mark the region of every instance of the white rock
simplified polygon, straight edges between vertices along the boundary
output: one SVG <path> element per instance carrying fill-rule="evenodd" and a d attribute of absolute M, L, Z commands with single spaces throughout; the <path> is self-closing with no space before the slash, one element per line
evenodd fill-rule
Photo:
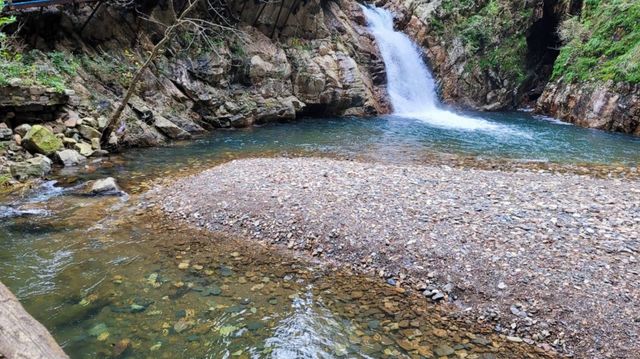
<path fill-rule="evenodd" d="M 89 194 L 96 195 L 121 195 L 125 193 L 119 188 L 114 178 L 110 177 L 94 181 L 90 187 Z"/>
<path fill-rule="evenodd" d="M 70 149 L 66 149 L 61 151 L 56 152 L 56 156 L 61 163 L 66 167 L 78 166 L 86 162 L 86 158 L 77 151 Z"/>

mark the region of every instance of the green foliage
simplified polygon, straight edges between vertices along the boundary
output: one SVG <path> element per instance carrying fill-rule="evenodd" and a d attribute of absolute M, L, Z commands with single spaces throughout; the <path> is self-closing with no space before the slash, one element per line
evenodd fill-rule
<path fill-rule="evenodd" d="M 66 88 L 66 81 L 68 76 L 75 76 L 80 63 L 70 54 L 63 52 L 56 51 L 45 54 L 35 50 L 24 54 L 17 50 L 21 47 L 16 47 L 17 40 L 9 37 L 1 31 L 4 26 L 15 22 L 15 18 L 3 16 L 0 19 L 0 86 L 9 84 L 12 79 L 19 79 L 23 85 L 39 85 L 55 89 L 56 91 L 61 92 Z M 4 5 L 4 0 L 0 0 L 0 10 Z"/>
<path fill-rule="evenodd" d="M 62 73 L 66 73 L 67 75 L 74 76 L 77 74 L 77 70 L 80 64 L 76 58 L 69 54 L 63 52 L 55 51 L 47 54 L 51 62 L 56 69 L 57 70 Z"/>
<path fill-rule="evenodd" d="M 0 17 L 0 28 L 2 28 L 4 26 L 12 23 L 15 22 L 15 17 L 1 16 Z M 0 11 L 4 8 L 5 4 L 5 2 L 4 0 L 0 0 Z"/>
<path fill-rule="evenodd" d="M 15 22 L 15 18 L 13 17 L 4 16 L 0 16 L 0 53 L 6 52 L 5 51 L 7 35 L 1 31 L 3 27 L 12 23 Z M 0 0 L 0 12 L 1 12 L 5 5 L 5 4 L 4 0 Z"/>
<path fill-rule="evenodd" d="M 237 39 L 234 39 L 236 40 L 230 42 L 229 45 L 228 45 L 232 55 L 236 57 L 243 57 L 247 54 L 246 53 L 243 42 Z"/>
<path fill-rule="evenodd" d="M 11 177 L 7 175 L 0 175 L 0 188 L 2 187 L 6 187 L 10 182 L 11 181 Z"/>
<path fill-rule="evenodd" d="M 527 52 L 526 35 L 526 30 L 530 25 L 532 13 L 532 8 L 521 1 L 513 0 L 485 0 L 481 1 L 467 0 L 443 0 L 438 15 L 431 20 L 431 30 L 443 37 L 445 41 L 455 41 L 456 36 L 461 40 L 466 52 L 469 56 L 467 62 L 467 71 L 476 68 L 493 71 L 503 78 L 513 80 L 516 86 L 526 80 L 526 56 Z"/>
<path fill-rule="evenodd" d="M 583 6 L 582 16 L 579 21 L 586 33 L 582 36 L 575 36 L 564 46 L 554 66 L 553 78 L 558 80 L 561 76 L 564 80 L 571 82 L 575 81 L 596 80 L 605 81 L 610 80 L 634 83 L 640 82 L 640 25 L 640 2 L 636 0 L 612 0 L 608 1 L 592 0 L 586 0 Z"/>
<path fill-rule="evenodd" d="M 136 69 L 138 63 L 131 52 L 125 51 L 124 59 L 122 59 L 106 55 L 98 56 L 93 56 L 83 55 L 80 59 L 83 69 L 97 78 L 106 84 L 119 85 L 117 86 L 128 87 Z"/>
<path fill-rule="evenodd" d="M 67 80 L 69 76 L 75 76 L 79 63 L 72 55 L 64 52 L 51 52 L 46 54 L 36 50 L 33 50 L 25 54 L 9 51 L 8 54 L 0 54 L 0 85 L 6 85 L 14 78 L 20 79 L 21 83 L 26 86 L 33 85 L 38 85 L 51 88 L 58 92 L 63 92 L 66 87 Z"/>

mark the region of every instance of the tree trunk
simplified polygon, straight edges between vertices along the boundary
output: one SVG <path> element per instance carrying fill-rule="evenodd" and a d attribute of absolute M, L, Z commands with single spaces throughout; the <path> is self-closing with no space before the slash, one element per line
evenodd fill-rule
<path fill-rule="evenodd" d="M 278 24 L 282 10 L 283 9 L 285 0 L 281 0 L 280 6 L 273 26 L 272 29 L 270 36 L 270 37 L 272 40 L 276 30 L 276 29 L 278 26 Z"/>
<path fill-rule="evenodd" d="M 145 70 L 148 68 L 167 42 L 171 39 L 175 31 L 181 24 L 185 18 L 196 6 L 199 0 L 192 0 L 189 5 L 180 15 L 173 24 L 168 27 L 165 31 L 164 37 L 154 46 L 151 53 L 145 61 L 136 72 L 127 89 L 124 97 L 115 111 L 110 118 L 108 123 L 101 137 L 101 141 L 104 145 L 108 145 L 110 136 L 119 125 L 121 116 L 135 90 L 136 86 L 140 80 Z"/>
<path fill-rule="evenodd" d="M 54 339 L 44 326 L 27 313 L 18 300 L 1 282 L 0 285 L 0 358 L 5 357 L 8 359 L 21 358 L 44 359 L 68 359 L 68 357 Z"/>

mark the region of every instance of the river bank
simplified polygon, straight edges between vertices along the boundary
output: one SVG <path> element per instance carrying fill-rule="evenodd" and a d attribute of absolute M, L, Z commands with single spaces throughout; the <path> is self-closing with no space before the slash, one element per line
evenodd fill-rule
<path fill-rule="evenodd" d="M 356 270 L 379 275 L 394 285 L 404 285 L 420 291 L 433 300 L 453 302 L 476 320 L 492 323 L 497 331 L 516 341 L 540 342 L 579 357 L 634 357 L 638 351 L 636 340 L 639 289 L 636 283 L 639 270 L 636 255 L 638 248 L 637 232 L 640 186 L 637 181 L 596 179 L 584 176 L 527 172 L 511 173 L 434 166 L 428 167 L 400 166 L 319 159 L 256 159 L 234 161 L 153 191 L 157 204 L 173 217 L 211 230 L 231 233 L 346 264 Z"/>

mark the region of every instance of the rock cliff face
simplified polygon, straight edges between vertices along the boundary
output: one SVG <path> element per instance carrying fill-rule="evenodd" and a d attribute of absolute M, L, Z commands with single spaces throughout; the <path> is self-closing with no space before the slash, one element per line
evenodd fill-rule
<path fill-rule="evenodd" d="M 638 84 L 632 85 L 610 81 L 605 83 L 576 83 L 550 82 L 546 87 L 537 104 L 536 111 L 545 114 L 562 119 L 580 126 L 624 133 L 640 136 L 640 88 Z"/>
<path fill-rule="evenodd" d="M 224 16 L 233 30 L 193 40 L 185 31 L 179 33 L 145 73 L 136 93 L 123 114 L 124 125 L 119 129 L 120 143 L 126 146 L 153 146 L 170 139 L 181 139 L 219 127 L 243 127 L 258 123 L 292 119 L 303 116 L 373 115 L 388 112 L 384 84 L 384 68 L 377 49 L 365 26 L 361 9 L 355 1 L 287 0 L 281 2 L 233 1 L 223 6 Z M 84 155 L 98 155 L 104 152 L 95 141 L 106 124 L 106 120 L 121 98 L 134 72 L 161 37 L 164 29 L 156 23 L 142 20 L 132 12 L 103 6 L 81 32 L 81 27 L 90 14 L 91 8 L 57 10 L 22 16 L 22 39 L 36 59 L 38 68 L 65 79 L 68 89 L 64 91 L 41 86 L 16 78 L 0 89 L 2 93 L 12 93 L 0 99 L 0 122 L 7 124 L 5 154 L 11 161 L 22 161 L 35 155 L 20 146 L 20 138 L 12 138 L 15 129 L 25 123 L 42 125 L 60 139 L 67 149 L 82 151 Z M 176 15 L 177 2 L 161 0 L 145 11 L 159 23 L 169 23 Z M 206 18 L 208 9 L 202 8 L 197 16 Z"/>
<path fill-rule="evenodd" d="M 529 1 L 507 0 L 456 1 L 452 0 L 380 0 L 379 4 L 392 9 L 398 16 L 397 25 L 421 45 L 439 83 L 443 101 L 482 111 L 534 106 L 537 111 L 581 126 L 637 134 L 640 117 L 638 108 L 640 69 L 638 57 L 640 4 L 632 1 L 533 0 Z"/>
<path fill-rule="evenodd" d="M 580 2 L 576 12 L 579 16 L 568 17 L 560 26 L 559 31 L 563 38 L 564 44 L 554 65 L 552 78 L 537 103 L 536 111 L 558 117 L 582 126 L 626 133 L 640 135 L 640 86 L 640 26 L 640 2 L 628 0 L 604 1 L 593 0 Z"/>

